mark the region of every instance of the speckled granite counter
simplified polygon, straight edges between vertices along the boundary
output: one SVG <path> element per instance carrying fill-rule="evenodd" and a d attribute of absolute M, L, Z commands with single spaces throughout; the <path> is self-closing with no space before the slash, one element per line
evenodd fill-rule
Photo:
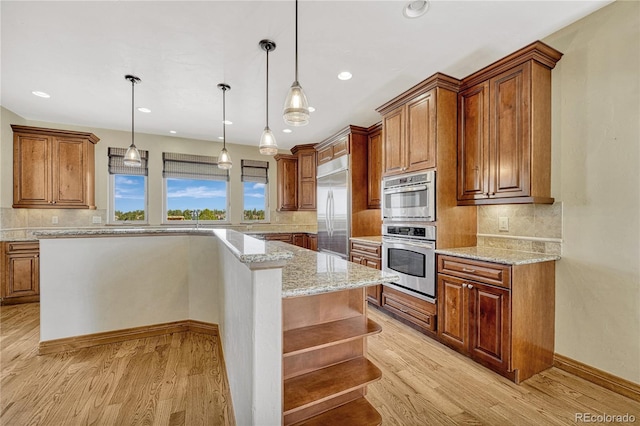
<path fill-rule="evenodd" d="M 360 241 L 366 243 L 371 243 L 382 244 L 382 236 L 365 236 L 363 237 L 351 237 L 350 240 L 353 241 Z"/>
<path fill-rule="evenodd" d="M 544 262 L 549 261 L 560 260 L 561 256 L 540 253 L 526 252 L 486 247 L 466 247 L 464 248 L 436 249 L 435 253 L 461 257 L 471 259 L 498 263 L 510 265 L 519 265 Z"/>
<path fill-rule="evenodd" d="M 396 281 L 398 277 L 364 266 L 346 261 L 335 256 L 316 252 L 278 241 L 263 241 L 236 231 L 223 229 L 189 228 L 101 228 L 97 229 L 37 231 L 33 234 L 40 239 L 64 238 L 120 237 L 166 235 L 216 235 L 242 263 L 263 267 L 274 267 L 283 266 L 283 281 L 282 294 L 283 298 L 324 293 Z"/>

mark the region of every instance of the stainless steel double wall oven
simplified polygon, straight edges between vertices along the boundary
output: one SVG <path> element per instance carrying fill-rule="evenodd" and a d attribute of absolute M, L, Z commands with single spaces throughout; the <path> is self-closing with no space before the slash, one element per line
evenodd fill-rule
<path fill-rule="evenodd" d="M 382 201 L 383 223 L 383 251 L 382 258 L 384 271 L 399 275 L 400 281 L 389 286 L 419 298 L 432 302 L 436 300 L 435 264 L 436 227 L 434 225 L 435 219 L 435 190 L 436 180 L 435 171 L 417 173 L 383 178 Z"/>

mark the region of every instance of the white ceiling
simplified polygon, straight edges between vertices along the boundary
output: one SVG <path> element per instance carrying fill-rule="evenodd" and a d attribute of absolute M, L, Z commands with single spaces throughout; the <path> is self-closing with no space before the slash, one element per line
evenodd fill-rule
<path fill-rule="evenodd" d="M 1 105 L 27 119 L 108 129 L 131 130 L 131 85 L 123 76 L 130 73 L 140 76 L 142 83 L 136 86 L 136 105 L 151 108 L 151 114 L 136 112 L 136 132 L 166 135 L 173 129 L 178 137 L 215 140 L 222 134 L 222 93 L 215 86 L 222 81 L 232 86 L 227 95 L 228 142 L 257 145 L 265 123 L 265 54 L 257 43 L 267 37 L 278 45 L 270 55 L 270 125 L 281 149 L 322 140 L 349 124 L 369 126 L 381 119 L 374 109 L 437 71 L 460 79 L 500 58 L 575 21 L 606 5 L 611 1 L 432 1 L 427 15 L 410 21 L 401 14 L 405 1 L 301 1 L 299 5 L 299 80 L 315 109 L 308 126 L 294 128 L 291 134 L 283 133 L 282 107 L 286 93 L 294 78 L 294 1 L 42 1 L 2 1 L 1 6 Z M 337 80 L 337 73 L 348 69 L 354 76 L 350 81 Z M 47 92 L 52 98 L 42 99 L 30 94 L 35 90 Z"/>

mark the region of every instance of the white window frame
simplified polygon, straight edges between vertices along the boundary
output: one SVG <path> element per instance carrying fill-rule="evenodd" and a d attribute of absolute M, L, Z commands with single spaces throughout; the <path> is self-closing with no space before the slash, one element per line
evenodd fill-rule
<path fill-rule="evenodd" d="M 115 180 L 116 176 L 130 176 L 126 174 L 109 174 L 109 198 L 107 223 L 114 225 L 130 224 L 145 225 L 149 223 L 148 194 L 148 176 L 143 176 L 144 180 L 144 209 L 145 219 L 132 221 L 124 220 L 115 220 Z"/>

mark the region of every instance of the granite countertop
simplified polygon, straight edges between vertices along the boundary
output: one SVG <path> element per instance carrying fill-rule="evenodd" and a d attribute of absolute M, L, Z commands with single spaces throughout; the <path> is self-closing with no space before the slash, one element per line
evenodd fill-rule
<path fill-rule="evenodd" d="M 510 265 L 520 265 L 550 261 L 561 260 L 561 256 L 541 253 L 536 253 L 486 247 L 477 247 L 471 247 L 444 249 L 439 249 L 435 250 L 436 253 L 441 254 L 456 256 L 469 259 L 484 261 Z"/>
<path fill-rule="evenodd" d="M 167 228 L 102 228 L 98 229 L 37 231 L 33 234 L 40 239 L 57 238 L 125 237 L 130 236 L 175 235 L 206 235 L 218 237 L 240 261 L 251 267 L 281 267 L 283 280 L 282 297 L 306 296 L 397 281 L 398 277 L 378 270 L 344 260 L 338 257 L 324 253 L 320 253 L 278 241 L 263 241 L 240 232 L 225 229 Z"/>
<path fill-rule="evenodd" d="M 282 297 L 306 296 L 398 281 L 398 276 L 358 264 L 346 261 L 336 256 L 321 252 L 317 252 L 280 242 L 269 242 L 268 245 L 280 245 L 293 252 L 293 259 L 285 265 L 282 272 L 283 280 Z"/>
<path fill-rule="evenodd" d="M 352 241 L 361 241 L 367 243 L 373 243 L 382 244 L 382 236 L 364 236 L 362 237 L 350 237 L 351 242 Z"/>

